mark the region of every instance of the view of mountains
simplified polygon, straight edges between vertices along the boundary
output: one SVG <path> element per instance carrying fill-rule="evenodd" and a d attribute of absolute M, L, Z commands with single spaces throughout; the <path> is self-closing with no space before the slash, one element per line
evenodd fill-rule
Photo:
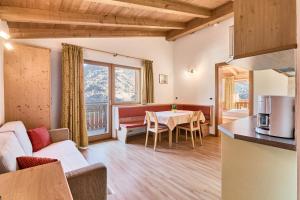
<path fill-rule="evenodd" d="M 88 64 L 84 64 L 84 72 L 85 94 L 85 100 L 87 104 L 93 104 L 103 102 L 109 102 L 109 68 L 95 65 Z M 133 101 L 137 101 L 138 96 L 136 93 L 136 74 L 137 70 L 125 68 L 117 67 L 115 69 L 115 102 Z"/>

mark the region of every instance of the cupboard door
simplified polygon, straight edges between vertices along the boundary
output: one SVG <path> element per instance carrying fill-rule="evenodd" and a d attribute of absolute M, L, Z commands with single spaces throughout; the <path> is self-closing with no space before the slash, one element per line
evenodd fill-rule
<path fill-rule="evenodd" d="M 234 5 L 234 57 L 237 58 L 245 57 L 267 53 L 294 48 L 296 48 L 296 0 L 234 0 Z"/>
<path fill-rule="evenodd" d="M 13 43 L 14 49 L 10 51 L 5 50 L 4 55 L 4 79 L 5 113 L 5 122 L 18 120 L 23 121 L 27 129 L 42 126 L 50 128 L 50 107 L 51 103 L 50 98 L 50 50 L 48 49 Z"/>

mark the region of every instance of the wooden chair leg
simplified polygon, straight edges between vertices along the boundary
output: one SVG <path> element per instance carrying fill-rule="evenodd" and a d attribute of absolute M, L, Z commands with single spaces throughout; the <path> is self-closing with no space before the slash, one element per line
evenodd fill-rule
<path fill-rule="evenodd" d="M 191 139 L 193 148 L 195 148 L 194 141 L 193 133 L 194 135 L 193 131 L 189 131 L 191 132 Z"/>
<path fill-rule="evenodd" d="M 154 138 L 155 136 L 154 141 L 154 152 L 156 150 L 157 142 L 158 133 L 154 133 Z"/>
<path fill-rule="evenodd" d="M 187 140 L 187 132 L 189 131 L 185 130 L 186 138 L 186 142 Z"/>
<path fill-rule="evenodd" d="M 200 127 L 199 131 L 200 143 L 202 146 L 203 144 L 203 143 L 202 136 L 203 138 L 202 132 Z"/>
<path fill-rule="evenodd" d="M 147 147 L 148 139 L 149 135 L 149 131 L 147 131 L 146 134 L 145 147 Z"/>
<path fill-rule="evenodd" d="M 176 127 L 176 143 L 178 143 L 178 132 L 179 130 L 177 129 L 180 129 Z"/>
<path fill-rule="evenodd" d="M 172 130 L 169 130 L 169 147 L 172 147 Z"/>

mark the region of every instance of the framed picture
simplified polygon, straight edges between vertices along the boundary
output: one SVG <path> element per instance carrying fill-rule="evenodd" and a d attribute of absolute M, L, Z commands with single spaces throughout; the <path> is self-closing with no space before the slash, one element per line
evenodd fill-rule
<path fill-rule="evenodd" d="M 159 83 L 162 84 L 168 84 L 168 75 L 163 74 L 159 74 Z"/>

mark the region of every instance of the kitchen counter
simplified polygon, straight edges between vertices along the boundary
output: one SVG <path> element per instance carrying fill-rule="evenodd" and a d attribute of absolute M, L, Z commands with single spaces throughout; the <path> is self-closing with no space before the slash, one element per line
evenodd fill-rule
<path fill-rule="evenodd" d="M 231 123 L 220 125 L 219 129 L 222 134 L 221 140 L 222 184 L 222 200 L 280 200 L 284 199 L 293 200 L 297 200 L 297 157 L 295 140 L 278 138 L 255 133 L 256 121 L 256 117 L 249 117 L 237 120 Z"/>
<path fill-rule="evenodd" d="M 242 140 L 270 146 L 276 147 L 284 149 L 296 151 L 296 144 L 295 139 L 287 139 L 262 135 L 255 132 L 256 122 L 256 116 L 252 116 L 250 117 L 244 118 L 236 120 L 236 121 L 220 125 L 218 127 L 219 130 L 228 136 L 234 139 Z"/>

